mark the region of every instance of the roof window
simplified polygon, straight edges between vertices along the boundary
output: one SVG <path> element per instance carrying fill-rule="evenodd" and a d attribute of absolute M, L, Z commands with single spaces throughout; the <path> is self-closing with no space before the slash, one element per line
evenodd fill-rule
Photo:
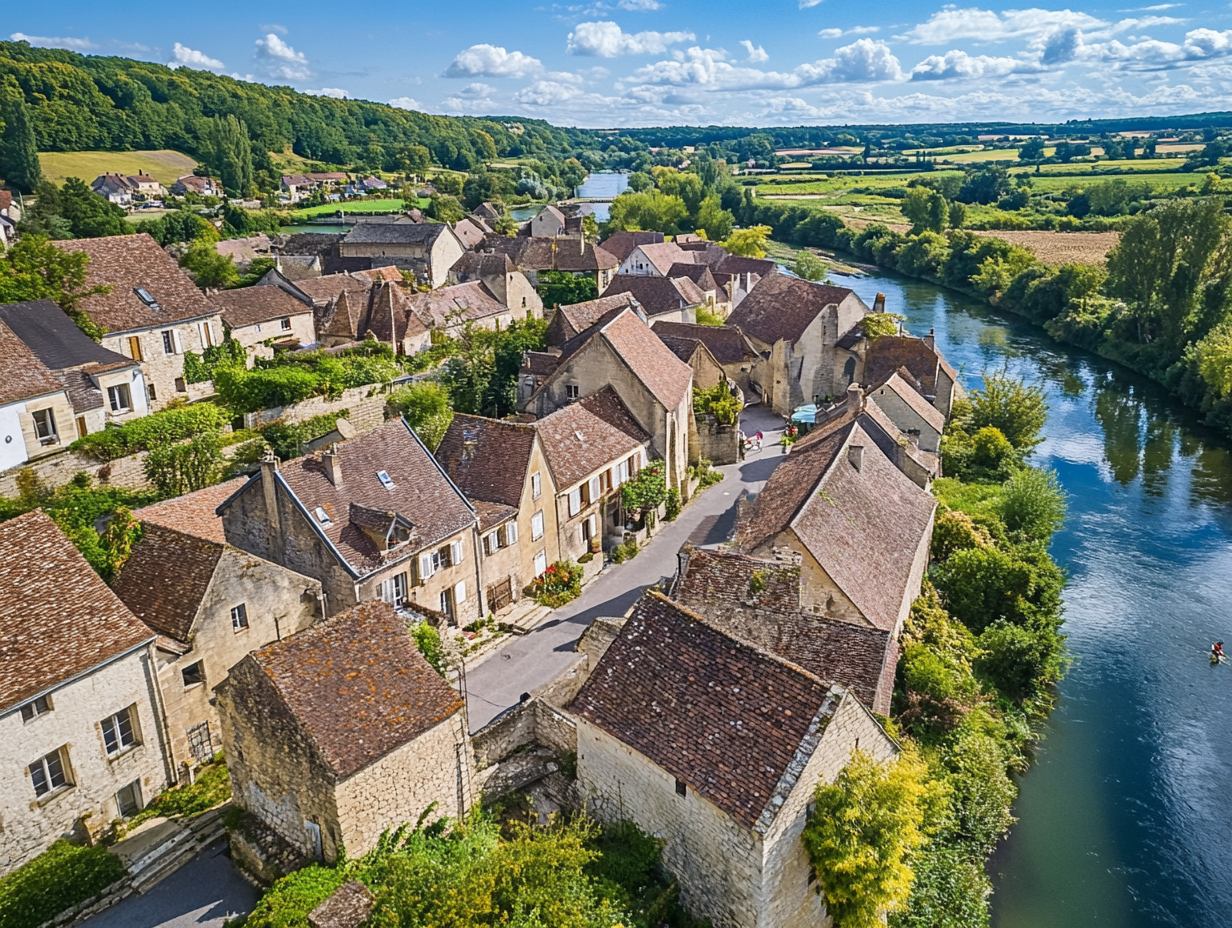
<path fill-rule="evenodd" d="M 322 507 L 316 507 L 314 510 L 314 514 L 320 524 L 327 527 L 332 525 L 332 520 Z"/>
<path fill-rule="evenodd" d="M 135 288 L 134 291 L 139 298 L 147 305 L 156 310 L 161 308 L 157 301 L 152 296 L 148 291 L 143 288 Z"/>
<path fill-rule="evenodd" d="M 396 487 L 386 470 L 378 470 L 377 476 L 384 488 L 391 491 L 396 488 Z"/>

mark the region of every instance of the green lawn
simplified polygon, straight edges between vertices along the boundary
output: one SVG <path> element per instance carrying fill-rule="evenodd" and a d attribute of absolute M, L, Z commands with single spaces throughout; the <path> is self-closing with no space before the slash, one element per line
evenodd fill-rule
<path fill-rule="evenodd" d="M 1156 174 L 1135 173 L 1118 175 L 1029 175 L 1033 189 L 1040 192 L 1055 192 L 1070 187 L 1085 188 L 1122 179 L 1131 185 L 1149 184 L 1152 188 L 1164 192 L 1169 192 L 1191 184 L 1200 187 L 1205 179 L 1205 173 L 1164 173 Z"/>
<path fill-rule="evenodd" d="M 350 201 L 346 203 L 326 204 L 298 210 L 291 215 L 295 219 L 300 219 L 319 216 L 332 216 L 336 211 L 341 210 L 345 213 L 365 213 L 398 211 L 402 209 L 403 201 L 399 198 L 382 198 L 384 199 Z M 426 207 L 430 201 L 420 198 L 420 208 Z"/>
<path fill-rule="evenodd" d="M 60 185 L 69 177 L 78 177 L 88 183 L 101 174 L 110 172 L 127 174 L 148 173 L 164 185 L 169 185 L 181 176 L 192 172 L 198 162 L 189 156 L 172 150 L 115 152 L 97 151 L 39 153 L 39 158 L 44 175 L 53 183 Z"/>
<path fill-rule="evenodd" d="M 1095 162 L 1077 162 L 1065 164 L 1049 164 L 1041 165 L 1041 174 L 1061 175 L 1076 174 L 1080 175 L 1097 174 L 1119 168 L 1122 173 L 1152 173 L 1173 170 L 1182 167 L 1185 163 L 1184 159 L 1176 158 L 1160 158 L 1156 159 L 1110 160 Z M 1019 167 L 1012 167 L 1011 171 L 1034 173 L 1035 169 L 1033 165 L 1023 165 Z"/>

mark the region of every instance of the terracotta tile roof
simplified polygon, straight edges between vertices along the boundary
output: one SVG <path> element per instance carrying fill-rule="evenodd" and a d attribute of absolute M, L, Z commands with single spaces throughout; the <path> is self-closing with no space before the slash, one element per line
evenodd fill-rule
<path fill-rule="evenodd" d="M 917 389 L 896 372 L 887 379 L 884 384 L 869 391 L 871 397 L 882 395 L 886 392 L 891 392 L 899 397 L 918 415 L 939 433 L 945 429 L 945 417 L 938 409 L 925 399 Z"/>
<path fill-rule="evenodd" d="M 758 357 L 757 352 L 738 327 L 733 325 L 715 326 L 659 321 L 653 327 L 653 331 L 661 337 L 671 337 L 695 339 L 705 344 L 715 358 L 721 365 L 738 364 Z"/>
<path fill-rule="evenodd" d="M 840 303 L 854 293 L 849 289 L 817 284 L 784 274 L 775 274 L 762 277 L 727 319 L 727 324 L 740 327 L 745 334 L 771 346 L 779 340 L 794 342 L 799 339 L 810 323 L 829 305 Z"/>
<path fill-rule="evenodd" d="M 560 361 L 560 355 L 556 353 L 529 351 L 524 353 L 523 369 L 532 374 L 542 376 L 549 376 L 558 368 Z"/>
<path fill-rule="evenodd" d="M 0 406 L 60 391 L 64 388 L 51 372 L 9 327 L 0 322 L 0 367 L 5 373 L 0 379 Z"/>
<path fill-rule="evenodd" d="M 511 238 L 490 234 L 477 249 L 485 252 L 507 255 L 518 268 L 541 271 L 554 270 L 577 272 L 590 272 L 600 270 L 613 270 L 621 264 L 616 258 L 601 247 L 572 238 L 522 237 Z"/>
<path fill-rule="evenodd" d="M 705 351 L 704 345 L 698 339 L 682 338 L 660 335 L 661 340 L 676 356 L 686 363 L 691 364 L 693 356 L 699 349 Z"/>
<path fill-rule="evenodd" d="M 372 287 L 373 280 L 354 274 L 334 274 L 294 281 L 293 286 L 304 294 L 316 304 L 322 305 L 337 297 L 344 292 L 366 291 Z"/>
<path fill-rule="evenodd" d="M 250 654 L 244 661 L 253 663 L 319 749 L 323 759 L 338 777 L 348 777 L 428 731 L 463 708 L 459 697 L 423 658 L 408 633 L 405 622 L 387 602 L 364 603 L 329 620 Z"/>
<path fill-rule="evenodd" d="M 728 254 L 721 259 L 716 270 L 728 274 L 755 274 L 763 278 L 777 274 L 777 266 L 774 261 L 766 259 L 760 259 Z"/>
<path fill-rule="evenodd" d="M 600 243 L 602 247 L 616 258 L 619 263 L 623 263 L 636 246 L 643 244 L 661 243 L 665 240 L 662 232 L 622 231 L 614 234 Z"/>
<path fill-rule="evenodd" d="M 7 190 L 0 190 L 0 210 L 10 209 L 12 205 L 12 192 Z"/>
<path fill-rule="evenodd" d="M 212 295 L 211 300 L 218 308 L 225 323 L 231 328 L 240 328 L 280 318 L 310 313 L 311 309 L 278 286 L 253 286 L 231 290 L 223 290 Z"/>
<path fill-rule="evenodd" d="M 639 244 L 633 251 L 639 250 L 649 263 L 661 274 L 666 276 L 671 267 L 676 263 L 688 261 L 686 254 L 680 246 L 672 242 Z"/>
<path fill-rule="evenodd" d="M 134 614 L 153 630 L 176 641 L 188 643 L 195 619 L 226 546 L 148 522 L 142 535 L 111 585 L 116 594 Z"/>
<path fill-rule="evenodd" d="M 800 569 L 731 552 L 695 549 L 687 551 L 687 566 L 674 594 L 675 601 L 700 615 L 717 628 L 798 665 L 828 683 L 837 683 L 852 691 L 867 708 L 888 715 L 897 650 L 889 631 L 858 626 L 807 612 L 800 603 Z M 762 588 L 753 592 L 754 574 Z"/>
<path fill-rule="evenodd" d="M 486 235 L 492 232 L 482 221 L 475 218 L 463 218 L 454 225 L 454 232 L 465 247 L 472 248 L 481 243 Z"/>
<path fill-rule="evenodd" d="M 472 500 L 479 522 L 479 528 L 480 532 L 486 532 L 512 519 L 517 517 L 519 511 L 516 507 L 483 500 Z"/>
<path fill-rule="evenodd" d="M 593 473 L 622 459 L 647 444 L 650 438 L 637 424 L 610 386 L 532 423 L 540 437 L 559 492 L 572 487 Z"/>
<path fill-rule="evenodd" d="M 558 346 L 625 307 L 632 307 L 637 302 L 630 293 L 606 294 L 596 299 L 576 304 L 565 304 L 558 307 L 549 325 L 549 343 Z"/>
<path fill-rule="evenodd" d="M 882 335 L 873 340 L 866 354 L 864 381 L 870 385 L 882 384 L 901 368 L 905 367 L 913 378 L 918 381 L 925 396 L 936 395 L 936 381 L 940 355 L 922 339 L 912 336 L 896 336 Z"/>
<path fill-rule="evenodd" d="M 429 329 L 425 322 L 433 323 L 433 316 L 427 312 L 417 313 L 412 302 L 400 285 L 386 281 L 379 281 L 366 290 L 344 290 L 324 307 L 316 311 L 315 320 L 319 335 L 363 341 L 370 332 L 377 340 L 390 344 L 402 342 L 405 338 L 423 335 Z"/>
<path fill-rule="evenodd" d="M 819 678 L 728 635 L 656 593 L 646 593 L 573 702 L 570 710 L 649 759 L 746 827 L 756 824 L 820 714 L 823 726 L 837 706 L 837 699 Z"/>
<path fill-rule="evenodd" d="M 218 507 L 251 479 L 241 476 L 207 488 L 170 499 L 133 511 L 132 516 L 142 523 L 174 529 L 204 540 L 222 544 L 226 541 L 221 517 L 215 513 Z"/>
<path fill-rule="evenodd" d="M 456 413 L 434 455 L 453 481 L 469 499 L 518 507 L 521 501 L 536 435 L 535 429 L 529 425 Z"/>
<path fill-rule="evenodd" d="M 87 286 L 107 285 L 113 289 L 108 293 L 89 296 L 77 304 L 93 321 L 109 332 L 120 332 L 169 325 L 173 323 L 215 315 L 217 310 L 169 255 L 146 233 L 132 235 L 51 242 L 57 247 L 70 252 L 83 252 L 88 255 Z M 137 289 L 147 291 L 159 307 L 149 305 L 138 296 Z"/>
<path fill-rule="evenodd" d="M 329 480 L 320 453 L 284 462 L 278 474 L 306 511 L 305 517 L 325 535 L 350 566 L 362 576 L 379 569 L 387 563 L 386 556 L 359 527 L 349 522 L 348 515 L 351 502 L 375 509 L 392 510 L 413 526 L 423 548 L 436 544 L 474 524 L 475 514 L 404 421 L 397 418 L 363 435 L 337 445 L 343 485 L 335 487 Z M 313 513 L 318 506 L 328 514 L 331 524 L 322 526 Z M 389 559 L 397 560 L 411 553 L 410 549 L 401 548 L 389 553 Z M 391 479 L 394 489 L 387 489 L 377 475 L 383 469 Z"/>
<path fill-rule="evenodd" d="M 499 300 L 485 284 L 477 280 L 438 288 L 430 291 L 411 294 L 406 299 L 415 314 L 426 324 L 433 328 L 440 328 L 483 319 L 509 312 L 508 307 Z"/>
<path fill-rule="evenodd" d="M 87 373 L 79 369 L 69 369 L 53 372 L 53 376 L 64 388 L 67 394 L 74 413 L 78 414 L 104 407 L 103 392 L 97 388 Z"/>
<path fill-rule="evenodd" d="M 97 575 L 73 545 L 50 518 L 39 509 L 0 524 L 0 711 L 15 706 L 75 675 L 91 669 L 154 638 Z"/>
<path fill-rule="evenodd" d="M 692 370 L 671 352 L 644 322 L 627 310 L 601 327 L 599 333 L 626 363 L 652 394 L 667 409 L 674 409 L 690 395 L 692 382 Z"/>
<path fill-rule="evenodd" d="M 605 297 L 628 293 L 641 305 L 647 317 L 679 311 L 684 308 L 702 305 L 706 300 L 705 296 L 689 278 L 672 278 L 616 274 L 605 292 Z"/>
<path fill-rule="evenodd" d="M 675 263 L 669 269 L 666 276 L 670 278 L 686 278 L 693 282 L 701 291 L 706 292 L 714 291 L 716 293 L 722 289 L 716 280 L 712 271 L 707 265 L 699 263 Z"/>
<path fill-rule="evenodd" d="M 396 266 L 382 266 L 364 270 L 352 271 L 351 276 L 363 280 L 376 281 L 389 281 L 395 283 L 401 283 L 404 278 Z"/>
<path fill-rule="evenodd" d="M 886 456 L 860 424 L 847 417 L 830 430 L 820 429 L 798 444 L 784 463 L 779 466 L 751 506 L 738 534 L 741 550 L 753 554 L 770 543 L 778 534 L 792 527 L 805 547 L 874 627 L 895 631 L 916 553 L 929 530 L 937 499 L 910 480 Z M 849 448 L 863 448 L 860 468 L 854 465 Z"/>

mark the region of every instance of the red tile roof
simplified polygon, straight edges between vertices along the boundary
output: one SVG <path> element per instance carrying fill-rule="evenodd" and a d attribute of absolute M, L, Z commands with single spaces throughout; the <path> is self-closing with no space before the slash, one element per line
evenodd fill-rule
<path fill-rule="evenodd" d="M 616 258 L 619 263 L 623 263 L 636 246 L 642 244 L 660 243 L 664 241 L 664 235 L 660 232 L 623 231 L 615 233 L 601 243 L 602 247 Z"/>
<path fill-rule="evenodd" d="M 188 643 L 192 628 L 225 546 L 151 523 L 146 525 L 143 534 L 112 584 L 114 591 L 134 614 L 153 630 L 178 642 Z"/>
<path fill-rule="evenodd" d="M 39 509 L 0 524 L 0 710 L 8 709 L 78 674 L 90 670 L 154 638 L 154 634 L 139 621 L 99 577 L 53 521 Z"/>
<path fill-rule="evenodd" d="M 635 301 L 630 293 L 618 293 L 605 295 L 596 299 L 576 304 L 565 304 L 558 307 L 549 324 L 549 344 L 560 346 L 570 339 L 613 314 L 621 309 L 632 306 Z"/>
<path fill-rule="evenodd" d="M 649 437 L 637 424 L 610 386 L 532 423 L 541 438 L 559 492 L 571 487 L 596 471 L 620 461 L 649 442 Z"/>
<path fill-rule="evenodd" d="M 530 425 L 461 414 L 456 414 L 434 454 L 453 482 L 473 501 L 478 500 L 516 508 L 520 505 L 536 436 L 535 428 Z"/>
<path fill-rule="evenodd" d="M 897 336 L 883 335 L 874 339 L 868 349 L 865 364 L 864 382 L 870 385 L 879 385 L 904 366 L 920 385 L 925 395 L 935 396 L 937 371 L 941 358 L 939 353 L 920 338 L 912 336 Z"/>
<path fill-rule="evenodd" d="M 653 331 L 662 337 L 668 336 L 695 339 L 704 343 L 718 362 L 725 365 L 742 363 L 758 357 L 757 352 L 738 327 L 730 325 L 716 326 L 660 321 L 653 326 Z"/>
<path fill-rule="evenodd" d="M 837 304 L 854 295 L 850 289 L 817 284 L 784 274 L 775 273 L 761 278 L 727 319 L 727 324 L 739 327 L 746 334 L 770 346 L 781 340 L 795 343 L 818 315 L 829 305 Z"/>
<path fill-rule="evenodd" d="M 220 312 L 223 320 L 230 328 L 239 328 L 273 320 L 312 312 L 311 308 L 279 287 L 275 286 L 253 286 L 231 290 L 226 290 L 213 294 L 211 299 Z"/>
<path fill-rule="evenodd" d="M 705 295 L 692 280 L 686 277 L 673 278 L 618 274 L 613 277 L 604 297 L 627 293 L 632 295 L 648 317 L 679 311 L 683 308 L 699 306 L 706 302 Z"/>
<path fill-rule="evenodd" d="M 221 517 L 216 514 L 216 509 L 247 482 L 249 478 L 241 476 L 207 488 L 153 504 L 134 511 L 133 517 L 144 524 L 154 525 L 178 530 L 204 540 L 222 544 L 226 541 Z"/>

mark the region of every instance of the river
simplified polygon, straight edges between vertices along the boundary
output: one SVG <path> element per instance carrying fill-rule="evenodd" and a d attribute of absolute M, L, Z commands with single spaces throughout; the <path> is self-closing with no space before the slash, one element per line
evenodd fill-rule
<path fill-rule="evenodd" d="M 1232 925 L 1232 730 L 1232 665 L 1210 667 L 1207 656 L 1212 640 L 1232 641 L 1232 444 L 1201 424 L 1197 416 L 1171 400 L 1162 388 L 1105 360 L 1055 343 L 1040 330 L 961 295 L 903 278 L 878 275 L 861 279 L 833 278 L 855 290 L 870 306 L 877 291 L 887 294 L 887 310 L 903 314 L 914 334 L 935 330 L 937 342 L 969 388 L 979 385 L 982 372 L 1004 367 L 1044 387 L 1052 410 L 1034 462 L 1056 470 L 1070 498 L 1070 520 L 1053 542 L 1053 554 L 1071 576 L 1065 595 L 1068 641 L 1073 660 L 1031 770 L 1021 778 L 1016 825 L 993 859 L 993 928 L 1143 928 L 1162 925 L 1207 928 Z"/>

